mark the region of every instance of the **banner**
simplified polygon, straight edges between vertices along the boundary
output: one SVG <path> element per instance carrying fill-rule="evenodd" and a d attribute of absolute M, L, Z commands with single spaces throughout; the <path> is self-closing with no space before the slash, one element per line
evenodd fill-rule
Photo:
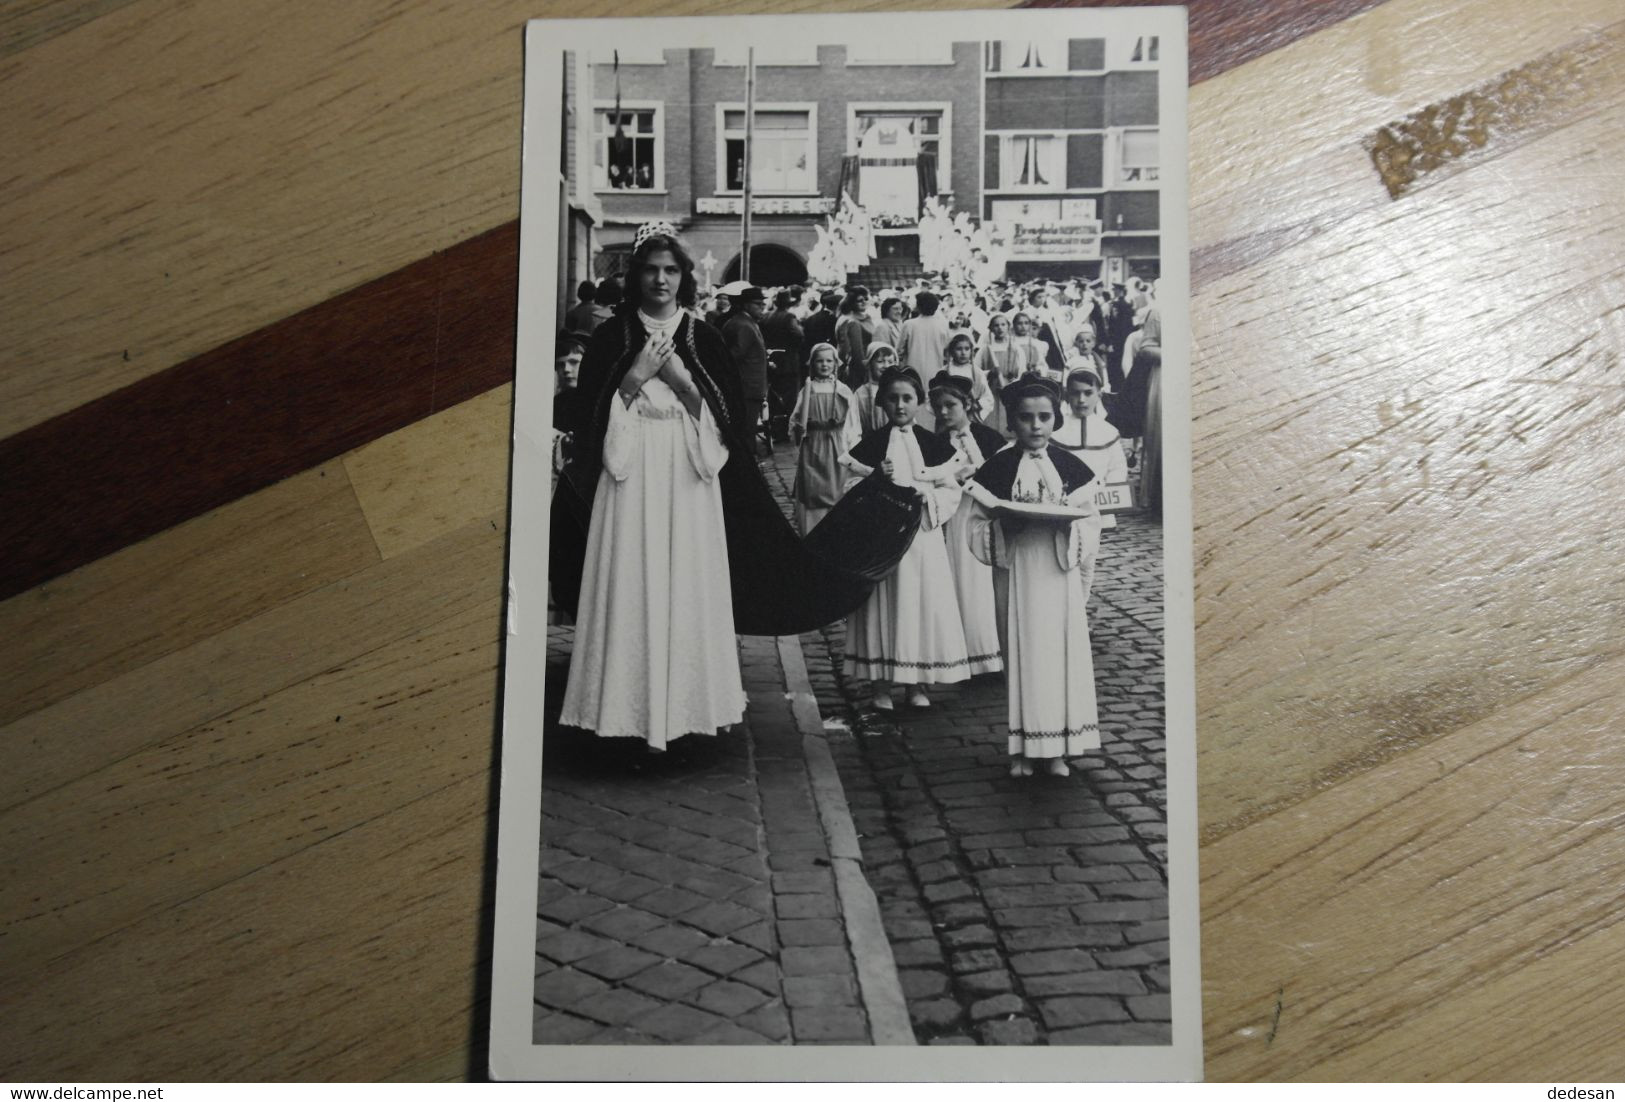
<path fill-rule="evenodd" d="M 1002 243 L 1009 260 L 1092 260 L 1101 258 L 1102 223 L 1096 220 L 995 223 L 995 243 Z"/>

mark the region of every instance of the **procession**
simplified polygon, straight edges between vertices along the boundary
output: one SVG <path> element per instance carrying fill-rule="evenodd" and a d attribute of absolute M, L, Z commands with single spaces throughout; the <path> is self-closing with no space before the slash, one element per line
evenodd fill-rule
<path fill-rule="evenodd" d="M 1155 37 L 1040 42 L 959 41 L 896 59 L 876 45 L 592 52 L 569 62 L 581 105 L 564 119 L 571 187 L 561 208 L 551 394 L 546 695 L 534 1038 L 539 1043 L 1168 1044 L 1171 1017 L 1167 912 L 1161 445 L 1162 318 L 1155 137 Z M 1075 132 L 1023 133 L 1039 90 L 1098 97 Z M 846 147 L 830 146 L 829 118 L 800 93 L 811 78 L 845 98 Z M 664 138 L 678 117 L 716 122 L 698 146 Z"/>
<path fill-rule="evenodd" d="M 1153 284 L 1008 283 L 991 260 L 981 285 L 943 273 L 912 288 L 839 285 L 766 289 L 738 280 L 699 297 L 692 260 L 669 222 L 640 226 L 619 315 L 652 352 L 635 349 L 631 376 L 654 374 L 609 403 L 610 450 L 646 421 L 666 423 L 702 391 L 694 376 L 713 370 L 741 394 L 737 411 L 696 404 L 691 438 L 655 449 L 661 478 L 688 453 L 698 483 L 710 483 L 726 461 L 728 444 L 718 426 L 731 417 L 750 452 L 788 444 L 796 453 L 793 501 L 796 530 L 805 540 L 856 484 L 879 477 L 908 490 L 919 502 L 920 521 L 899 557 L 847 620 L 846 677 L 867 680 L 874 709 L 892 711 L 896 685 L 910 708 L 930 707 L 926 687 L 1004 671 L 1008 684 L 1010 773 L 1067 776 L 1066 758 L 1099 746 L 1085 599 L 1112 517 L 1096 501 L 1132 500 L 1130 477 L 1143 474 L 1147 391 L 1160 363 L 1160 323 Z M 625 343 L 594 342 L 594 331 L 610 321 L 594 311 L 602 288 L 583 283 L 556 347 L 556 456 L 559 470 L 582 459 L 577 436 L 595 441 L 581 399 L 603 405 L 579 380 L 601 378 L 610 365 L 582 368 L 584 359 L 627 355 Z M 608 735 L 637 734 L 658 750 L 672 738 L 738 721 L 736 677 L 714 691 L 712 670 L 696 675 L 717 706 L 691 721 L 662 703 L 663 729 L 624 728 L 599 710 L 570 708 L 566 722 Z M 594 684 L 635 682 L 648 639 L 640 638 L 624 658 L 607 630 L 589 635 L 593 665 L 573 666 L 569 701 Z M 671 569 L 690 583 L 727 566 L 727 555 L 702 543 Z M 974 240 L 949 224 L 939 249 L 961 277 Z M 604 518 L 589 545 L 603 555 L 650 538 L 640 530 L 611 537 L 612 521 Z M 721 344 L 721 363 L 682 363 L 678 342 Z M 677 494 L 662 480 L 639 492 L 613 467 L 605 473 L 611 493 Z M 701 584 L 671 587 L 682 601 L 728 590 L 728 579 L 713 576 Z M 693 606 L 716 618 L 723 605 L 712 599 Z M 593 573 L 582 584 L 609 586 L 609 577 Z M 690 689 L 668 686 L 665 691 L 690 701 Z"/>

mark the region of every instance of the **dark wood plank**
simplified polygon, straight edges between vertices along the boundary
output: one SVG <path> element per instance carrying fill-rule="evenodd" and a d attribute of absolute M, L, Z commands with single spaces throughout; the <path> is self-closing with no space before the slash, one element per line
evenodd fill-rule
<path fill-rule="evenodd" d="M 1211 78 L 1298 39 L 1377 6 L 1380 0 L 1188 0 L 1189 24 L 1189 79 L 1193 84 Z M 1109 0 L 1031 0 L 1018 6 L 1041 8 L 1123 6 Z"/>
<path fill-rule="evenodd" d="M 499 385 L 513 377 L 518 225 L 514 221 L 0 442 L 1 600 Z M 1381 0 L 1328 0 L 1310 5 L 1291 0 L 1197 0 L 1190 4 L 1191 80 L 1201 81 L 1374 6 Z M 1036 0 L 1035 7 L 1110 5 Z"/>
<path fill-rule="evenodd" d="M 511 222 L 0 442 L 0 513 L 0 598 L 5 598 L 511 380 L 517 300 L 517 222 Z"/>

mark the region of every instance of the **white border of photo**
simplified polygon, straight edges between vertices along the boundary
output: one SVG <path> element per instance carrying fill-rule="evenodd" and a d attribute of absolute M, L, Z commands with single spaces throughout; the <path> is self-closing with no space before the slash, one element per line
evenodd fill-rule
<path fill-rule="evenodd" d="M 1191 478 L 1186 12 L 1177 6 L 1108 8 L 531 21 L 527 26 L 518 326 L 497 878 L 489 1065 L 494 1080 L 602 1081 L 689 1080 L 959 1081 L 1173 1081 L 1199 1079 L 1201 1070 Z M 548 528 L 558 232 L 560 122 L 564 51 L 655 51 L 665 47 L 859 41 L 953 42 L 1017 37 L 1159 36 L 1160 242 L 1164 363 L 1185 368 L 1162 375 L 1163 427 L 1167 805 L 1173 1042 L 1160 1046 L 928 1047 L 536 1045 L 532 1039 L 542 763 Z"/>

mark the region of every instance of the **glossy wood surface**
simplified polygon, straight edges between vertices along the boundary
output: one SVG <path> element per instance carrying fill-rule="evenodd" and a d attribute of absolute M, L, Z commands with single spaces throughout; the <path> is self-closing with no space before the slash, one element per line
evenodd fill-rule
<path fill-rule="evenodd" d="M 0 7 L 0 125 L 23 155 L 0 181 L 0 494 L 10 595 L 0 605 L 0 1076 L 10 1079 L 455 1078 L 481 1068 L 508 441 L 522 19 L 548 7 L 126 1 Z M 1622 1079 L 1622 953 L 1625 606 L 1620 354 L 1625 345 L 1624 16 L 1615 0 L 1390 0 L 1380 5 L 1194 5 L 1191 106 L 1197 629 L 1207 1074 L 1213 1079 Z"/>

